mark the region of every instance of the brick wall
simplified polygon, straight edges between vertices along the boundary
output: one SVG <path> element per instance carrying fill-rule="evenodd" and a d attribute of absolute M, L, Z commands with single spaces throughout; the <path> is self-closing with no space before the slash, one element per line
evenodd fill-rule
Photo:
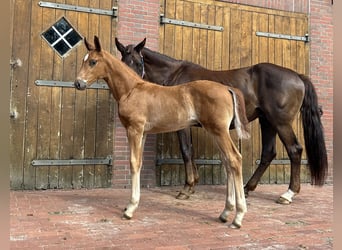
<path fill-rule="evenodd" d="M 148 37 L 146 44 L 147 47 L 158 51 L 159 39 L 159 0 L 120 0 L 118 3 L 118 14 L 117 37 L 124 45 L 131 44 L 136 44 L 142 41 L 144 37 Z M 123 188 L 130 187 L 131 181 L 129 162 L 129 150 L 126 132 L 121 123 L 117 115 L 116 116 L 116 123 L 114 136 L 113 173 L 113 188 Z M 156 135 L 148 135 L 145 144 L 143 168 L 141 174 L 141 184 L 143 187 L 150 186 L 155 186 L 156 179 L 155 176 L 155 163 L 156 141 Z"/>
<path fill-rule="evenodd" d="M 329 163 L 329 176 L 328 181 L 332 183 L 333 135 L 333 38 L 332 9 L 331 0 L 303 0 L 299 1 L 289 0 L 225 0 L 229 2 L 282 10 L 307 13 L 309 16 L 311 44 L 310 47 L 310 76 L 317 90 L 320 104 L 322 105 L 324 110 L 323 123 L 325 130 L 326 143 L 328 151 Z M 117 36 L 123 44 L 135 44 L 141 41 L 144 37 L 148 37 L 146 46 L 154 50 L 158 50 L 159 46 L 159 16 L 160 0 L 118 0 L 119 14 Z M 125 131 L 117 117 L 115 131 L 113 187 L 121 188 L 130 186 L 129 157 L 129 148 Z M 143 169 L 141 175 L 141 182 L 142 186 L 151 186 L 155 185 L 155 163 L 156 137 L 153 135 L 148 135 L 145 147 Z"/>
<path fill-rule="evenodd" d="M 310 54 L 310 77 L 317 90 L 320 103 L 323 107 L 324 114 L 322 118 L 325 130 L 326 144 L 328 152 L 329 166 L 329 176 L 328 181 L 332 183 L 333 169 L 333 93 L 333 31 L 332 8 L 331 0 L 311 0 L 309 12 L 311 41 Z"/>

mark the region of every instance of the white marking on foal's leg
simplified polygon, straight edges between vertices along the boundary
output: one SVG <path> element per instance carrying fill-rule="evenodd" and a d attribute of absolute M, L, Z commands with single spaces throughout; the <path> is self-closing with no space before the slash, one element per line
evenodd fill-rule
<path fill-rule="evenodd" d="M 225 207 L 221 214 L 220 214 L 219 218 L 222 222 L 226 222 L 228 221 L 228 217 L 231 212 L 234 211 L 236 202 L 235 197 L 235 191 L 233 174 L 229 168 L 227 161 L 222 154 L 221 158 L 225 167 L 226 167 L 227 178 L 226 195 L 226 200 Z"/>
<path fill-rule="evenodd" d="M 285 193 L 281 195 L 279 201 L 278 199 L 278 203 L 284 204 L 288 204 L 292 203 L 292 199 L 296 194 L 296 193 L 289 189 L 285 192 Z"/>
<path fill-rule="evenodd" d="M 127 219 L 131 219 L 133 216 L 134 211 L 138 208 L 139 203 L 140 199 L 140 168 L 137 173 L 132 173 L 132 194 L 131 199 L 125 210 L 124 215 L 125 218 Z"/>

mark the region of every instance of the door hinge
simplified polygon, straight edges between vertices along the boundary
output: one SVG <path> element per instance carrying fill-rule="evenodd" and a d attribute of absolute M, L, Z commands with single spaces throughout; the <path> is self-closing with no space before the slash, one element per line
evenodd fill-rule
<path fill-rule="evenodd" d="M 266 32 L 258 32 L 257 30 L 256 34 L 257 36 L 273 38 L 284 39 L 289 40 L 293 40 L 302 41 L 306 43 L 310 41 L 309 34 L 305 34 L 304 36 L 297 36 L 291 35 L 281 34 Z"/>
<path fill-rule="evenodd" d="M 112 7 L 112 10 L 108 10 L 93 8 L 86 7 L 73 5 L 57 3 L 41 1 L 39 1 L 38 5 L 41 7 L 51 8 L 58 9 L 74 11 L 81 12 L 96 14 L 102 15 L 106 15 L 111 16 L 115 18 L 117 17 L 118 9 L 118 7 Z"/>
<path fill-rule="evenodd" d="M 37 86 L 41 86 L 58 87 L 67 87 L 74 88 L 74 82 L 59 81 L 47 80 L 36 80 L 35 83 Z M 109 88 L 107 84 L 106 83 L 96 82 L 89 86 L 88 89 L 104 89 L 108 90 Z"/>
<path fill-rule="evenodd" d="M 39 160 L 41 159 L 34 160 L 31 162 L 32 166 L 38 167 L 39 166 L 58 166 L 77 165 L 106 165 L 111 166 L 112 164 L 112 156 L 108 156 L 105 158 L 83 159 L 77 159 L 57 160 Z"/>
<path fill-rule="evenodd" d="M 171 24 L 183 26 L 196 28 L 212 30 L 218 31 L 222 31 L 224 30 L 223 26 L 208 25 L 206 24 L 197 23 L 181 20 L 172 19 L 164 17 L 164 16 L 162 13 L 160 16 L 160 23 L 163 24 Z"/>

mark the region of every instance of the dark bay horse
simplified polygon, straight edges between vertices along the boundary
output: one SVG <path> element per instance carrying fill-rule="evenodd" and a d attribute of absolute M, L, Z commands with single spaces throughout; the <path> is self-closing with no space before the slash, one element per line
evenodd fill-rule
<path fill-rule="evenodd" d="M 108 85 L 118 105 L 119 118 L 126 129 L 130 150 L 130 166 L 132 182 L 132 190 L 131 199 L 124 213 L 124 217 L 130 219 L 138 206 L 140 198 L 140 173 L 142 165 L 142 156 L 146 134 L 168 132 L 180 130 L 193 125 L 200 125 L 213 136 L 220 150 L 222 160 L 227 172 L 227 188 L 225 208 L 220 216 L 221 221 L 226 222 L 230 212 L 236 208 L 236 215 L 231 226 L 239 229 L 247 209 L 243 186 L 242 171 L 242 158 L 230 137 L 229 128 L 232 122 L 241 138 L 248 136 L 247 126 L 248 122 L 245 111 L 245 106 L 242 93 L 237 89 L 207 80 L 200 80 L 176 86 L 166 87 L 151 83 L 142 79 L 126 65 L 101 47 L 99 39 L 95 36 L 93 45 L 84 40 L 88 52 L 85 56 L 74 84 L 78 90 L 84 90 L 97 80 L 104 79 Z"/>
<path fill-rule="evenodd" d="M 317 102 L 317 96 L 313 85 L 308 78 L 289 69 L 269 63 L 262 63 L 243 68 L 221 71 L 212 71 L 190 62 L 176 59 L 145 48 L 146 38 L 136 46 L 132 45 L 125 46 L 115 39 L 117 49 L 121 52 L 123 62 L 124 62 L 146 80 L 165 86 L 171 86 L 202 79 L 214 81 L 240 89 L 244 95 L 247 115 L 249 121 L 259 118 L 262 137 L 262 150 L 260 164 L 245 186 L 245 194 L 255 189 L 261 177 L 276 155 L 276 138 L 277 134 L 284 145 L 291 162 L 291 173 L 288 191 L 280 196 L 277 202 L 283 204 L 290 204 L 294 195 L 300 192 L 300 170 L 302 147 L 298 141 L 292 127 L 292 123 L 299 111 L 301 111 L 306 151 L 311 174 L 312 185 L 324 185 L 328 164 L 322 124 L 320 119 L 321 111 Z M 193 191 L 194 186 L 199 178 L 193 156 L 190 127 L 177 132 L 185 166 L 186 182 L 184 188 L 177 197 L 181 197 L 184 192 L 187 198 Z"/>

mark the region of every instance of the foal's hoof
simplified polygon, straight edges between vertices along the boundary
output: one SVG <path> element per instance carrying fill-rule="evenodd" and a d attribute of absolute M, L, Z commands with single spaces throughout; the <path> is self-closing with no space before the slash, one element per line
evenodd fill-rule
<path fill-rule="evenodd" d="M 125 211 L 123 215 L 123 218 L 130 220 L 133 216 L 134 215 L 128 214 L 127 209 L 126 207 L 124 210 Z"/>
<path fill-rule="evenodd" d="M 219 219 L 221 222 L 226 223 L 227 222 L 227 218 L 223 216 L 220 216 Z"/>
<path fill-rule="evenodd" d="M 283 197 L 279 197 L 277 201 L 276 201 L 278 204 L 287 205 L 291 204 L 291 201 L 288 200 Z"/>
<path fill-rule="evenodd" d="M 125 219 L 129 220 L 133 217 L 125 213 L 123 215 L 124 220 Z"/>
<path fill-rule="evenodd" d="M 185 200 L 189 199 L 190 198 L 190 194 L 183 192 L 185 191 L 180 191 L 176 197 L 176 199 Z"/>
<path fill-rule="evenodd" d="M 241 225 L 233 222 L 233 223 L 229 225 L 230 228 L 235 229 L 240 229 L 241 227 Z"/>

